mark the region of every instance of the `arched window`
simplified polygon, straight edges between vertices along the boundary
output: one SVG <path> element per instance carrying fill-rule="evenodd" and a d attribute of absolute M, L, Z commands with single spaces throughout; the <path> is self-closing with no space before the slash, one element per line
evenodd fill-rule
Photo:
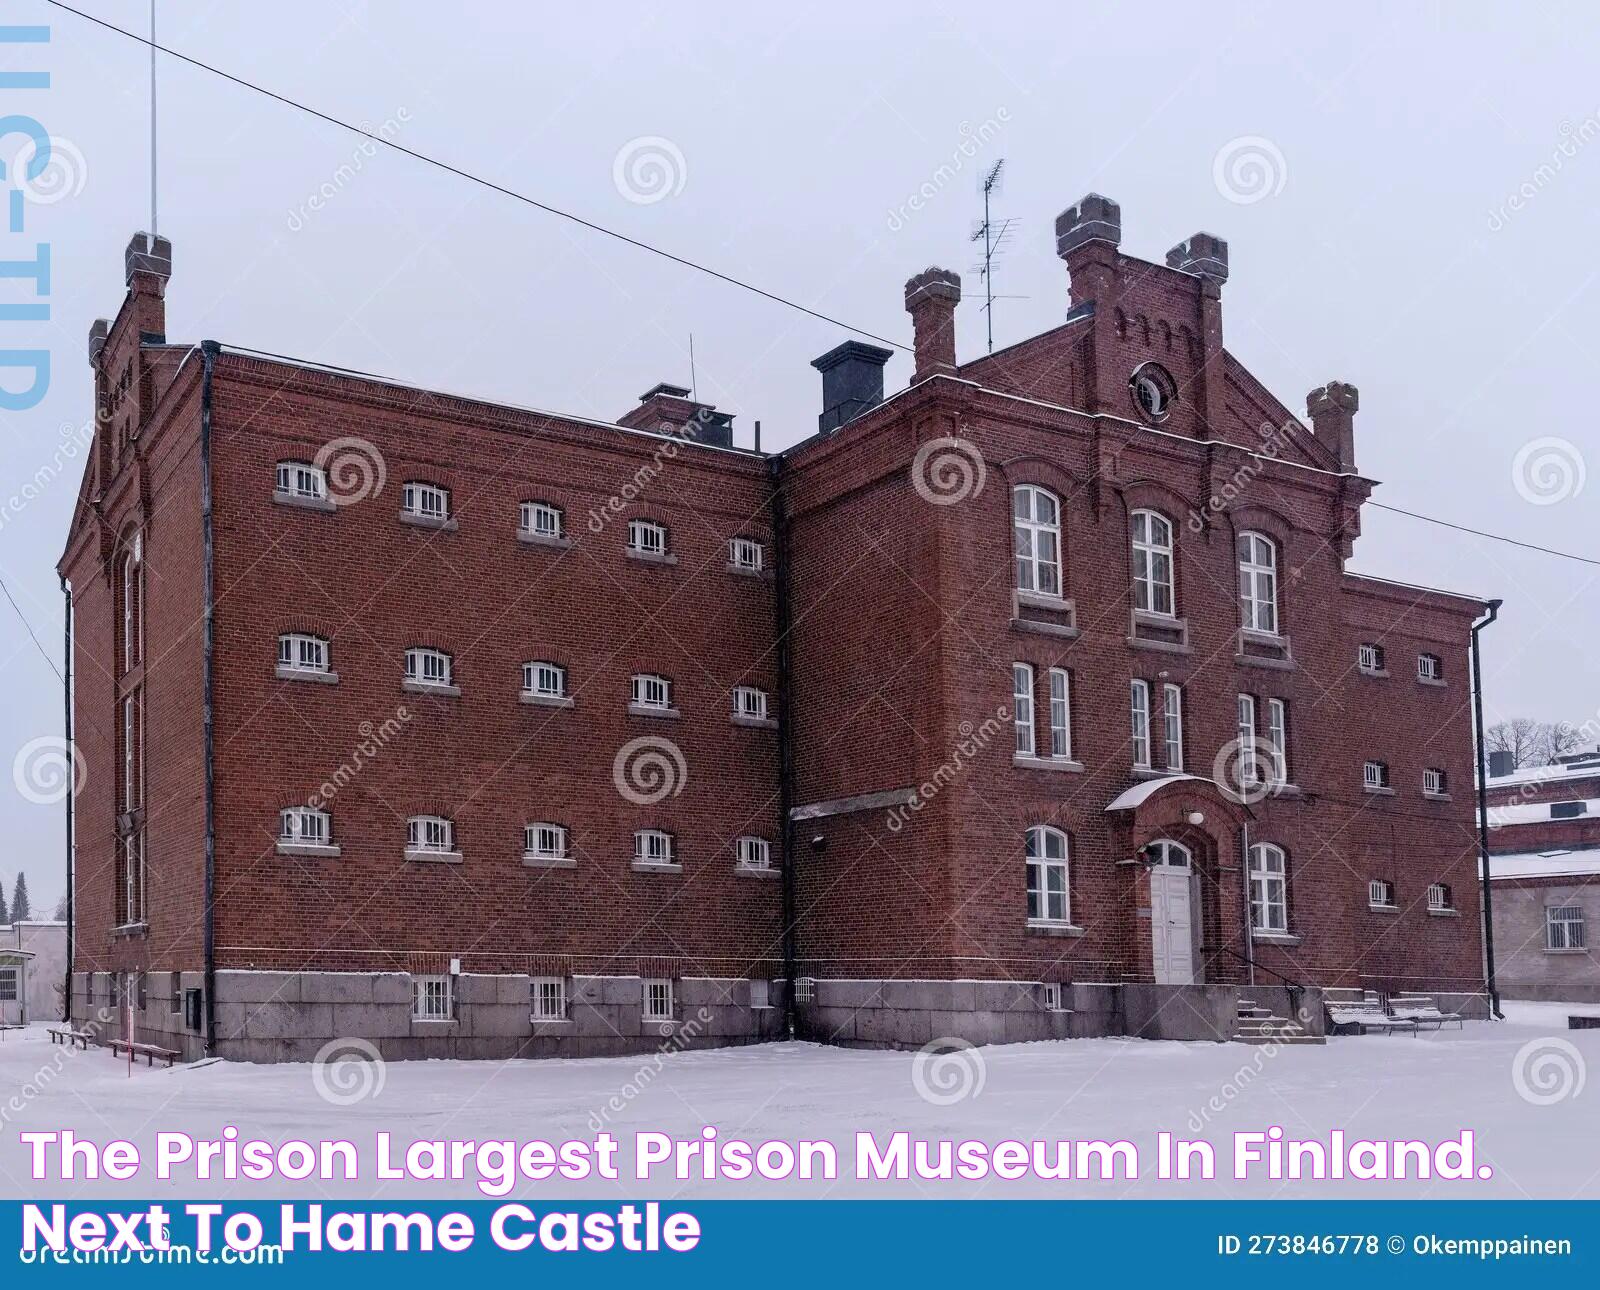
<path fill-rule="evenodd" d="M 407 855 L 453 855 L 455 851 L 454 822 L 444 817 L 427 815 L 411 816 L 407 823 Z"/>
<path fill-rule="evenodd" d="M 1140 509 L 1132 514 L 1132 545 L 1134 580 L 1134 607 L 1139 611 L 1170 617 L 1175 614 L 1173 529 L 1170 521 L 1158 512 Z"/>
<path fill-rule="evenodd" d="M 1070 921 L 1070 909 L 1068 875 L 1068 839 L 1065 833 L 1053 827 L 1040 825 L 1029 828 L 1026 835 L 1027 921 L 1035 925 L 1067 925 Z"/>
<path fill-rule="evenodd" d="M 1277 580 L 1277 549 L 1273 540 L 1258 532 L 1248 531 L 1239 534 L 1237 541 L 1238 575 L 1243 627 L 1248 630 L 1276 635 L 1278 631 Z"/>
<path fill-rule="evenodd" d="M 1062 593 L 1059 501 L 1053 493 L 1034 485 L 1019 485 L 1013 489 L 1013 515 L 1016 588 L 1021 591 L 1059 597 Z"/>
<path fill-rule="evenodd" d="M 1257 932 L 1286 934 L 1288 930 L 1287 913 L 1286 856 L 1282 848 L 1272 844 L 1256 844 L 1250 850 L 1251 926 Z"/>
<path fill-rule="evenodd" d="M 119 594 L 121 602 L 121 659 L 123 673 L 130 671 L 142 660 L 143 646 L 143 596 L 144 584 L 142 560 L 142 535 L 135 532 L 126 543 L 121 565 Z"/>

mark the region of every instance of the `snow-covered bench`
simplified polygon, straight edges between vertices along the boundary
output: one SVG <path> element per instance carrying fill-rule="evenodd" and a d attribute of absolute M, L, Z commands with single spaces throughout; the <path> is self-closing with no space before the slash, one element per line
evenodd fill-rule
<path fill-rule="evenodd" d="M 1458 1013 L 1446 1013 L 1440 1010 L 1433 997 L 1419 994 L 1403 994 L 1392 997 L 1391 1004 L 1396 1018 L 1409 1020 L 1419 1027 L 1431 1024 L 1436 1031 L 1452 1021 L 1458 1029 L 1463 1028 L 1464 1017 Z"/>
<path fill-rule="evenodd" d="M 2 1038 L 6 1032 L 25 1029 L 26 1027 L 18 1023 L 0 1023 L 0 1038 Z"/>
<path fill-rule="evenodd" d="M 52 1044 L 58 1044 L 70 1047 L 81 1047 L 86 1051 L 95 1037 L 88 1031 L 76 1030 L 68 1027 L 53 1028 L 48 1031 Z"/>
<path fill-rule="evenodd" d="M 1352 1031 L 1360 1035 L 1370 1032 L 1389 1033 L 1398 1031 L 1416 1033 L 1418 1024 L 1410 1018 L 1391 1015 L 1384 1009 L 1381 999 L 1375 992 L 1355 989 L 1330 988 L 1324 990 L 1324 1002 L 1331 1032 Z"/>
<path fill-rule="evenodd" d="M 171 1067 L 180 1056 L 178 1052 L 153 1045 L 117 1039 L 109 1042 L 109 1047 L 114 1055 L 126 1053 L 131 1057 L 143 1057 L 151 1067 L 158 1058 L 165 1060 L 166 1066 Z"/>

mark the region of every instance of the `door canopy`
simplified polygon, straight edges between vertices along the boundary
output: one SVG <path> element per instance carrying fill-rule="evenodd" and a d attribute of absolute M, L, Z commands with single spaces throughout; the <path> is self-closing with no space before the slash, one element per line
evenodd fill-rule
<path fill-rule="evenodd" d="M 1198 832 L 1216 839 L 1242 826 L 1253 817 L 1249 807 L 1215 781 L 1190 774 L 1174 774 L 1140 781 L 1123 792 L 1107 806 L 1106 811 L 1126 823 L 1131 830 L 1131 846 L 1135 851 L 1160 838 L 1181 840 Z"/>

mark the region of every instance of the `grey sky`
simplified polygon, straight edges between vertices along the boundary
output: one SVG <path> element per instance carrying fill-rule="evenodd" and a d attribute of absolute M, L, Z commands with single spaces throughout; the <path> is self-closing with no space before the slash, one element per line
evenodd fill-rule
<path fill-rule="evenodd" d="M 962 272 L 961 356 L 984 346 L 970 236 L 981 172 L 1008 159 L 998 212 L 1019 221 L 998 275 L 998 345 L 1056 324 L 1066 309 L 1065 270 L 1053 252 L 1053 216 L 1091 189 L 1122 203 L 1125 250 L 1150 258 L 1202 227 L 1230 240 L 1233 276 L 1223 291 L 1226 344 L 1296 413 L 1310 387 L 1341 378 L 1361 387 L 1357 459 L 1384 502 L 1594 557 L 1600 458 L 1592 385 L 1600 326 L 1595 214 L 1600 208 L 1600 11 L 1585 5 L 1256 4 L 671 6 L 473 5 L 442 22 L 437 4 L 278 3 L 269 9 L 161 0 L 161 42 L 551 203 L 904 342 L 903 280 L 933 262 Z M 767 447 L 791 443 L 815 427 L 820 382 L 808 363 L 842 332 L 387 152 L 204 73 L 162 60 L 160 230 L 176 247 L 168 330 L 174 340 L 219 339 L 533 406 L 613 419 L 657 380 L 688 381 L 691 331 L 700 396 L 736 413 L 741 444 L 759 417 Z M 48 67 L 51 90 L 0 95 L 72 145 L 68 196 L 30 209 L 28 229 L 53 247 L 53 323 L 7 326 L 8 344 L 50 347 L 56 371 L 44 405 L 0 420 L 1 495 L 15 497 L 89 411 L 88 323 L 117 309 L 126 238 L 148 224 L 147 50 L 34 0 L 8 22 L 50 22 L 51 46 L 0 49 L 1 68 Z M 1595 567 L 1520 551 L 1369 509 L 1353 568 L 1506 599 L 1487 654 L 1489 714 L 1587 720 L 1600 708 Z M 82 456 L 0 524 L 0 574 L 59 666 L 62 605 L 55 578 Z M 5 771 L 28 740 L 61 731 L 60 687 L 7 605 L 0 604 L 0 747 Z M 61 806 L 31 804 L 0 774 L 0 877 L 26 869 L 37 907 L 48 914 L 63 890 Z M 1546 437 L 1569 470 L 1596 470 L 1583 491 L 1541 506 L 1513 472 L 1519 449 Z M 145 4 L 81 0 L 79 8 L 142 28 Z M 649 162 L 667 157 L 669 195 L 642 203 Z M 618 183 L 618 155 L 641 138 L 648 155 Z M 903 354 L 889 364 L 891 389 L 910 375 Z M 32 252 L 32 238 L 10 240 L 5 259 Z M 20 140 L 0 140 L 9 174 Z"/>

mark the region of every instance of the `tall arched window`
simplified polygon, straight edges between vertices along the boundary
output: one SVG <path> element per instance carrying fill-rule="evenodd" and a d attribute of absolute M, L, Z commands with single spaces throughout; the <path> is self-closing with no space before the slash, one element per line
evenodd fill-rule
<path fill-rule="evenodd" d="M 1015 585 L 1018 590 L 1052 596 L 1062 595 L 1060 525 L 1060 509 L 1057 496 L 1037 485 L 1019 485 L 1013 489 Z"/>
<path fill-rule="evenodd" d="M 1250 850 L 1251 926 L 1257 932 L 1286 934 L 1288 930 L 1287 916 L 1286 855 L 1282 848 L 1272 844 L 1255 844 Z"/>
<path fill-rule="evenodd" d="M 1258 532 L 1248 531 L 1238 535 L 1237 543 L 1238 581 L 1244 629 L 1276 635 L 1278 630 L 1277 579 L 1277 549 L 1273 540 Z"/>
<path fill-rule="evenodd" d="M 1040 825 L 1029 828 L 1026 835 L 1027 919 L 1030 924 L 1065 925 L 1070 922 L 1070 909 L 1068 875 L 1068 839 L 1065 833 L 1053 827 Z"/>
<path fill-rule="evenodd" d="M 143 596 L 144 584 L 142 560 L 142 535 L 135 532 L 126 544 L 121 561 L 119 594 L 121 603 L 121 619 L 120 626 L 121 646 L 120 655 L 123 673 L 130 671 L 142 660 L 143 644 Z"/>
<path fill-rule="evenodd" d="M 1170 617 L 1175 614 L 1173 529 L 1170 521 L 1157 511 L 1139 510 L 1132 514 L 1132 545 L 1134 584 L 1134 605 L 1136 610 Z"/>

